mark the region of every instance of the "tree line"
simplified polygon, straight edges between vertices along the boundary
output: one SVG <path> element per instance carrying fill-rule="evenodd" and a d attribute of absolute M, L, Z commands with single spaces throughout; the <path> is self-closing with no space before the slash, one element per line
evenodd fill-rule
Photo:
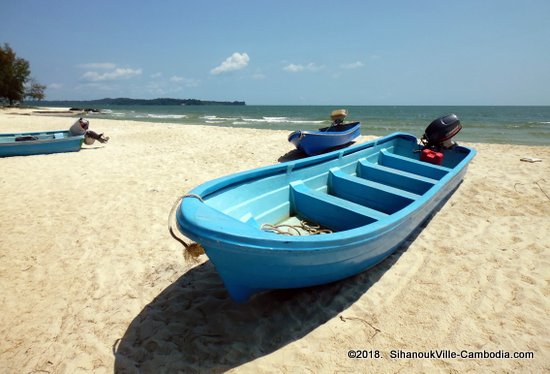
<path fill-rule="evenodd" d="M 9 44 L 5 43 L 3 47 L 0 45 L 0 101 L 8 101 L 9 105 L 12 106 L 21 102 L 26 98 L 33 100 L 43 100 L 45 96 L 44 91 L 47 87 L 41 84 L 35 79 L 30 76 L 30 66 L 28 61 L 22 58 L 18 57 Z"/>

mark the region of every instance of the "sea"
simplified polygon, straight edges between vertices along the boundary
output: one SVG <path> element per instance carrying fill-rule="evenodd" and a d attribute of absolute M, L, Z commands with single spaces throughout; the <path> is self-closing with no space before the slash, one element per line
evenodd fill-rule
<path fill-rule="evenodd" d="M 171 106 L 135 105 L 127 106 L 113 105 L 99 108 L 100 113 L 91 113 L 86 117 L 91 121 L 95 118 L 149 122 L 177 123 L 183 126 L 191 124 L 238 128 L 272 129 L 289 131 L 300 130 L 314 130 L 331 125 L 330 114 L 335 109 L 347 109 L 348 113 L 346 121 L 361 121 L 362 134 L 382 136 L 397 131 L 407 132 L 421 138 L 426 127 L 435 119 L 451 113 L 458 116 L 463 128 L 454 140 L 467 142 L 536 145 L 550 146 L 550 106 L 340 106 L 292 106 L 260 105 L 175 105 Z"/>

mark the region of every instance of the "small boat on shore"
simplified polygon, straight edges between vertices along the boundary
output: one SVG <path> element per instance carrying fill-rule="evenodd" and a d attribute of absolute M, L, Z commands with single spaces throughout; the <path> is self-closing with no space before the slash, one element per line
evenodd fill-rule
<path fill-rule="evenodd" d="M 231 297 L 238 302 L 247 301 L 253 294 L 270 289 L 295 288 L 324 284 L 357 274 L 380 262 L 395 250 L 426 220 L 445 202 L 447 197 L 459 186 L 476 151 L 450 142 L 450 137 L 458 132 L 460 124 L 452 119 L 449 129 L 444 119 L 439 127 L 423 138 L 424 145 L 412 134 L 396 133 L 358 145 L 317 156 L 247 171 L 213 180 L 197 187 L 184 196 L 176 211 L 177 226 L 181 233 L 201 244 L 221 277 Z"/>
<path fill-rule="evenodd" d="M 346 146 L 351 144 L 353 140 L 360 135 L 361 127 L 360 122 L 342 123 L 347 114 L 347 110 L 341 109 L 332 112 L 331 117 L 333 121 L 331 126 L 314 131 L 297 130 L 291 133 L 288 137 L 288 141 L 294 145 L 298 149 L 309 156 L 315 155 Z"/>
<path fill-rule="evenodd" d="M 61 130 L 59 131 L 33 132 L 4 134 L 0 134 L 0 157 L 46 154 L 65 152 L 74 152 L 79 151 L 84 140 L 84 135 L 73 136 L 68 130 Z"/>

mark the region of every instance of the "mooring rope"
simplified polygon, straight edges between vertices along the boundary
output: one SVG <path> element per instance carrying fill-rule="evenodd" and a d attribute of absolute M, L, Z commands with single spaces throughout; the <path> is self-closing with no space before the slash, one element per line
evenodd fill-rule
<path fill-rule="evenodd" d="M 202 198 L 202 197 L 196 194 L 185 194 L 177 199 L 173 205 L 170 211 L 168 218 L 168 230 L 170 234 L 175 240 L 179 242 L 185 247 L 186 251 L 190 253 L 193 257 L 197 257 L 201 254 L 204 253 L 204 249 L 197 243 L 192 243 L 188 244 L 183 240 L 175 235 L 172 225 L 172 218 L 174 214 L 176 208 L 183 199 L 188 198 L 195 198 L 203 202 L 205 201 Z"/>
<path fill-rule="evenodd" d="M 317 225 L 312 225 L 305 221 L 301 219 L 300 224 L 293 225 L 289 224 L 280 224 L 276 225 L 272 224 L 263 224 L 261 227 L 262 230 L 275 232 L 276 233 L 282 235 L 294 236 L 295 234 L 292 233 L 291 230 L 295 231 L 298 236 L 302 235 L 300 229 L 304 231 L 309 235 L 330 234 L 334 232 L 329 229 L 324 229 Z M 290 230 L 286 231 L 282 230 L 282 228 L 287 228 Z"/>
<path fill-rule="evenodd" d="M 306 235 L 331 234 L 333 231 L 329 229 L 325 229 L 318 225 L 313 225 L 301 219 L 300 224 L 293 225 L 289 224 L 263 224 L 261 227 L 262 230 L 269 231 L 282 235 L 296 236 L 302 236 L 304 231 Z M 172 226 L 172 218 L 177 207 L 186 198 L 195 198 L 204 203 L 204 201 L 202 197 L 196 194 L 185 194 L 177 199 L 174 204 L 173 204 L 168 217 L 168 231 L 173 238 L 184 246 L 186 256 L 190 255 L 192 259 L 196 260 L 197 257 L 205 253 L 200 244 L 196 243 L 187 243 L 176 235 Z M 284 231 L 283 228 L 287 228 L 287 231 Z"/>
<path fill-rule="evenodd" d="M 550 195 L 544 190 L 543 189 L 539 184 L 540 181 L 545 182 L 545 179 L 539 179 L 537 182 L 531 182 L 537 185 L 537 186 L 540 190 L 546 197 L 549 201 L 550 199 Z M 514 190 L 519 193 L 520 191 L 517 190 L 516 186 L 524 184 L 525 183 L 519 183 L 519 182 L 514 184 Z"/>

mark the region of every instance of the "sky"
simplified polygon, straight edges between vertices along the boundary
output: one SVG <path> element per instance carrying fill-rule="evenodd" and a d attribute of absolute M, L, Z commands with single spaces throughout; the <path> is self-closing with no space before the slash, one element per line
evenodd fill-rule
<path fill-rule="evenodd" d="M 123 97 L 150 99 L 162 97 L 227 101 L 237 100 L 256 105 L 550 105 L 550 0 L 544 0 L 356 0 L 192 0 L 127 1 L 123 0 L 50 0 L 0 0 L 0 44 L 8 43 L 18 56 L 30 62 L 31 77 L 46 86 L 46 100 L 82 100 Z"/>

